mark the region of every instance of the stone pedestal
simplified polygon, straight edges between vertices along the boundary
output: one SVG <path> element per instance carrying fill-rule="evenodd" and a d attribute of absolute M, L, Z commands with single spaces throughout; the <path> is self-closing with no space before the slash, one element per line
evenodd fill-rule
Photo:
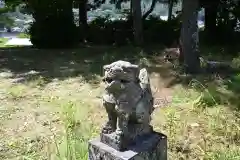
<path fill-rule="evenodd" d="M 126 150 L 121 152 L 122 151 L 117 150 L 110 146 L 101 142 L 100 139 L 96 139 L 89 141 L 89 160 L 167 160 L 167 138 L 165 135 L 155 132 L 152 133 L 137 140 L 133 145 L 129 146 Z"/>
<path fill-rule="evenodd" d="M 153 133 L 153 129 L 151 125 L 148 125 L 146 126 L 142 124 L 133 124 L 129 123 L 128 126 L 128 134 L 123 137 L 122 138 L 120 141 L 118 141 L 115 139 L 116 135 L 116 133 L 114 132 L 110 134 L 106 134 L 102 133 L 100 135 L 100 141 L 105 144 L 106 144 L 111 147 L 119 151 L 121 151 L 126 150 L 128 146 L 134 145 L 138 140 L 138 142 L 146 138 L 147 137 L 151 136 Z"/>

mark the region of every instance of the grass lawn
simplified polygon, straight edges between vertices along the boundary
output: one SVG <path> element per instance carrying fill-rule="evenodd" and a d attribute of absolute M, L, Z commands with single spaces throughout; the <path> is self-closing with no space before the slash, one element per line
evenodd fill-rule
<path fill-rule="evenodd" d="M 4 45 L 7 41 L 7 39 L 5 38 L 0 38 L 0 48 L 6 47 Z"/>
<path fill-rule="evenodd" d="M 170 160 L 182 159 L 197 160 L 240 160 L 240 117 L 238 109 L 240 109 L 240 75 L 202 75 L 194 77 L 179 74 L 172 65 L 163 61 L 161 54 L 162 50 L 157 47 L 150 47 L 143 49 L 128 47 L 115 48 L 111 47 L 86 47 L 81 49 L 61 50 L 40 50 L 28 48 L 1 48 L 0 79 L 0 143 L 0 159 L 40 160 L 50 159 L 55 160 L 87 160 L 87 144 L 89 139 L 98 136 L 100 129 L 106 119 L 106 114 L 101 104 L 101 96 L 103 89 L 101 78 L 103 65 L 120 59 L 127 60 L 146 67 L 151 75 L 152 88 L 156 101 L 152 124 L 156 130 L 168 135 L 168 155 Z"/>

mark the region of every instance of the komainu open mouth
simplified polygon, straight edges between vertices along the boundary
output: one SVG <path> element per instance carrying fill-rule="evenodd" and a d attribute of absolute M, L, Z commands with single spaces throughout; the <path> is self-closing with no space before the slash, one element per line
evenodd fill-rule
<path fill-rule="evenodd" d="M 105 78 L 103 78 L 102 81 L 108 83 L 112 83 L 110 82 L 114 81 L 114 79 L 107 77 Z M 122 83 L 129 83 L 130 81 L 123 79 L 119 79 L 121 80 L 117 80 L 120 81 Z"/>
<path fill-rule="evenodd" d="M 114 80 L 111 78 L 110 78 L 106 77 L 108 78 L 103 78 L 102 81 L 105 82 L 110 83 Z"/>

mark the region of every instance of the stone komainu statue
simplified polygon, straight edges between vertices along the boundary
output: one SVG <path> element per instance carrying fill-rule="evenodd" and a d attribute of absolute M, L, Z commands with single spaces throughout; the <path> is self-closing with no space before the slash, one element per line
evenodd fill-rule
<path fill-rule="evenodd" d="M 112 136 L 115 141 L 114 143 L 118 143 L 123 144 L 121 148 L 130 144 L 126 144 L 129 143 L 139 136 L 152 132 L 152 128 L 149 124 L 151 119 L 151 114 L 153 111 L 153 98 L 152 93 L 150 87 L 149 77 L 146 68 L 140 69 L 138 65 L 134 65 L 129 62 L 123 61 L 117 61 L 103 67 L 104 71 L 104 76 L 103 80 L 105 83 L 105 92 L 103 96 L 103 105 L 105 108 L 108 116 L 108 120 L 102 130 L 102 134 L 107 134 Z"/>

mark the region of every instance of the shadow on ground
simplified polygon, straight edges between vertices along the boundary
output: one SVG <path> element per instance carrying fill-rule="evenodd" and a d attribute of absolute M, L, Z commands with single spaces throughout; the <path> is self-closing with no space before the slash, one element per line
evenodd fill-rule
<path fill-rule="evenodd" d="M 44 80 L 44 85 L 56 79 L 63 80 L 70 77 L 76 77 L 81 76 L 86 81 L 91 84 L 98 84 L 99 80 L 98 77 L 102 76 L 102 66 L 117 60 L 126 60 L 135 63 L 141 63 L 141 61 L 147 61 L 143 64 L 148 64 L 148 72 L 158 74 L 161 78 L 161 80 L 166 80 L 165 86 L 162 87 L 170 88 L 178 83 L 186 87 L 191 87 L 190 83 L 194 80 L 204 87 L 194 87 L 200 91 L 202 91 L 205 86 L 207 88 L 211 87 L 214 92 L 214 96 L 222 98 L 219 99 L 228 99 L 222 103 L 229 103 L 240 108 L 238 100 L 240 97 L 239 93 L 240 80 L 232 80 L 235 75 L 226 74 L 217 74 L 192 76 L 188 76 L 181 74 L 170 65 L 166 64 L 160 56 L 163 51 L 163 47 L 149 46 L 142 49 L 129 46 L 120 48 L 118 47 L 92 46 L 86 47 L 86 46 L 79 49 L 57 50 L 40 50 L 28 47 L 18 48 L 4 48 L 0 49 L 0 64 L 1 76 L 7 75 L 10 73 L 8 78 L 12 78 L 14 82 L 21 83 L 27 82 L 38 79 L 41 76 Z M 226 55 L 229 50 L 220 48 L 217 50 L 203 50 L 205 55 L 214 57 L 210 53 L 218 52 L 220 59 L 230 60 L 232 58 Z M 217 90 L 221 86 L 225 86 L 226 89 L 231 91 L 231 93 L 226 93 Z"/>
<path fill-rule="evenodd" d="M 40 50 L 28 47 L 24 47 L 20 48 L 4 48 L 0 49 L 0 68 L 2 73 L 11 73 L 10 78 L 14 78 L 16 82 L 25 82 L 33 80 L 41 76 L 45 81 L 45 83 L 48 83 L 55 79 L 63 80 L 67 78 L 72 77 L 82 76 L 84 80 L 89 82 L 94 81 L 97 77 L 102 75 L 102 66 L 117 60 L 126 60 L 131 62 L 136 63 L 140 58 L 146 56 L 143 54 L 154 52 L 154 49 L 149 50 L 149 48 L 143 49 L 131 47 L 124 47 L 120 48 L 110 47 L 84 47 L 80 49 L 56 50 Z"/>

